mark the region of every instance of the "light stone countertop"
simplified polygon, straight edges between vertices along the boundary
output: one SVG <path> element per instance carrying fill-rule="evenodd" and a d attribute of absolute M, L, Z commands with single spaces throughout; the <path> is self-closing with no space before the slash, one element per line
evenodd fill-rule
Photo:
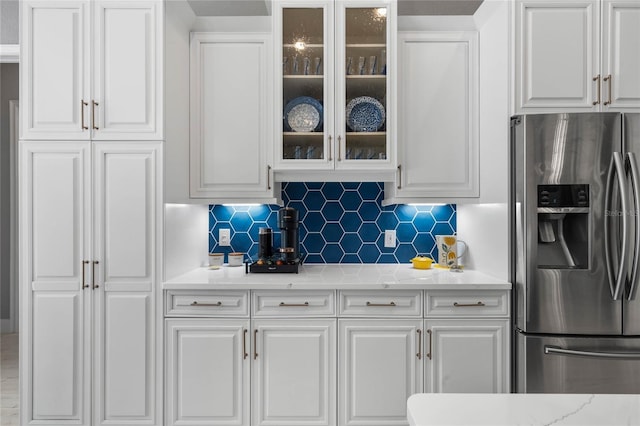
<path fill-rule="evenodd" d="M 559 426 L 599 426 L 640 425 L 640 395 L 586 394 L 415 394 L 408 399 L 407 410 L 410 426 L 477 426 L 481 425 L 502 426 L 515 426 L 519 425 L 536 426 L 550 425 Z"/>
<path fill-rule="evenodd" d="M 256 289 L 362 289 L 419 289 L 442 290 L 511 290 L 511 283 L 507 282 L 477 271 L 467 270 L 460 272 L 452 272 L 446 269 L 433 268 L 429 270 L 414 269 L 411 264 L 307 264 L 300 267 L 299 273 L 245 273 L 245 266 L 235 267 L 223 266 L 216 270 L 211 270 L 207 267 L 198 268 L 163 283 L 163 289 L 168 290 L 237 289 L 241 290 Z"/>

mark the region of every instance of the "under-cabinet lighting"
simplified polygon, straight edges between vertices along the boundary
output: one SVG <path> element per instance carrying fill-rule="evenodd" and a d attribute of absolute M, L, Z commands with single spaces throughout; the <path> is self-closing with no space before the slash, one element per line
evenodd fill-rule
<path fill-rule="evenodd" d="M 258 206 L 261 204 L 257 203 L 224 203 L 221 205 L 229 207 L 240 206 Z"/>
<path fill-rule="evenodd" d="M 447 204 L 445 203 L 409 203 L 406 205 L 413 206 L 443 206 Z"/>

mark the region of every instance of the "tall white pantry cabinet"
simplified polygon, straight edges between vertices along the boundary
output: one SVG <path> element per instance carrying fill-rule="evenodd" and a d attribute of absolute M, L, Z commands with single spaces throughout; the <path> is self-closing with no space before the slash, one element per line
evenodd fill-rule
<path fill-rule="evenodd" d="M 162 138 L 163 2 L 159 0 L 126 1 L 100 0 L 68 1 L 25 1 L 21 3 L 21 58 L 20 208 L 21 374 L 21 425 L 162 425 L 162 353 L 160 321 L 160 251 L 162 243 Z"/>

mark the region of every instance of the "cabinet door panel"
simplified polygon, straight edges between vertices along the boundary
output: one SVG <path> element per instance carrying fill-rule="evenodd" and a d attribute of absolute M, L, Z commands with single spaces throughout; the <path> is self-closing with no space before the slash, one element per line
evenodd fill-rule
<path fill-rule="evenodd" d="M 509 326 L 508 320 L 427 320 L 425 326 L 427 333 L 427 351 L 432 356 L 426 360 L 426 392 L 463 393 L 495 393 L 508 391 L 508 338 L 507 333 Z"/>
<path fill-rule="evenodd" d="M 270 74 L 267 60 L 270 56 L 270 45 L 265 35 L 221 35 L 196 33 L 192 36 L 191 51 L 191 155 L 190 163 L 191 179 L 191 196 L 197 198 L 239 198 L 251 196 L 268 196 L 271 191 L 270 171 L 267 167 L 269 147 L 272 138 L 268 101 Z"/>
<path fill-rule="evenodd" d="M 87 415 L 88 405 L 84 403 L 89 399 L 86 394 L 90 393 L 88 385 L 89 381 L 85 379 L 87 359 L 84 345 L 83 296 L 77 292 L 55 291 L 57 292 L 36 292 L 33 297 L 32 336 L 33 348 L 32 365 L 28 367 L 32 372 L 33 397 L 32 402 L 32 412 L 22 416 L 38 420 L 63 420 L 84 423 Z M 21 408 L 24 409 L 31 404 L 27 403 Z"/>
<path fill-rule="evenodd" d="M 161 74 L 162 64 L 162 4 L 157 1 L 139 1 L 119 2 L 97 1 L 95 7 L 94 56 L 95 64 L 93 74 L 93 100 L 98 104 L 90 107 L 95 108 L 93 139 L 137 139 L 156 140 L 162 138 L 161 125 L 161 98 L 159 94 L 162 83 Z"/>
<path fill-rule="evenodd" d="M 88 232 L 91 226 L 87 205 L 89 186 L 87 180 L 89 176 L 88 151 L 89 145 L 85 143 L 67 144 L 53 142 L 48 144 L 27 145 L 23 152 L 24 179 L 26 190 L 30 197 L 26 199 L 29 204 L 24 211 L 31 212 L 25 222 L 29 227 L 28 241 L 32 251 L 30 278 L 34 289 L 53 289 L 80 290 L 82 278 L 82 261 L 87 254 Z"/>
<path fill-rule="evenodd" d="M 22 139 L 89 139 L 89 130 L 82 127 L 83 113 L 87 112 L 83 107 L 82 101 L 87 101 L 89 69 L 88 54 L 89 45 L 88 41 L 89 29 L 88 15 L 89 5 L 86 1 L 51 2 L 37 1 L 25 1 L 22 8 L 22 37 L 21 76 L 22 122 Z"/>
<path fill-rule="evenodd" d="M 72 422 L 85 425 L 89 422 L 90 388 L 89 329 L 86 325 L 88 316 L 88 297 L 82 260 L 90 257 L 89 230 L 91 226 L 90 205 L 89 142 L 21 142 L 20 147 L 21 169 L 20 223 L 22 240 L 20 250 L 21 274 L 21 338 L 27 344 L 22 347 L 21 359 L 25 364 L 21 397 L 22 423 L 32 420 Z"/>
<path fill-rule="evenodd" d="M 305 320 L 300 321 L 282 320 L 260 320 L 254 322 L 254 333 L 257 332 L 254 350 L 257 355 L 255 359 L 255 373 L 252 377 L 253 403 L 252 417 L 254 425 L 335 425 L 335 334 L 336 320 Z"/>
<path fill-rule="evenodd" d="M 479 197 L 479 174 L 478 97 L 477 33 L 472 32 L 462 33 L 411 33 L 402 35 L 400 44 L 401 74 L 399 82 L 400 100 L 399 128 L 400 176 L 395 189 L 397 197 Z"/>
<path fill-rule="evenodd" d="M 95 266 L 100 280 L 107 290 L 123 289 L 143 291 L 151 291 L 156 278 L 156 256 L 157 234 L 160 223 L 157 215 L 160 208 L 161 192 L 159 181 L 161 162 L 159 145 L 155 143 L 95 143 L 95 215 L 97 224 L 95 241 L 96 249 L 96 259 L 101 263 Z"/>
<path fill-rule="evenodd" d="M 244 426 L 249 425 L 249 351 L 249 320 L 176 319 L 166 321 L 167 357 L 167 382 L 166 421 L 168 425 L 235 425 Z"/>
<path fill-rule="evenodd" d="M 607 77 L 603 91 L 603 102 L 609 102 L 608 108 L 624 111 L 632 108 L 636 110 L 640 108 L 640 50 L 637 45 L 640 38 L 640 3 L 628 1 L 613 0 L 603 2 L 603 76 Z"/>
<path fill-rule="evenodd" d="M 525 1 L 518 2 L 517 8 L 518 30 L 516 36 L 517 64 L 516 71 L 517 93 L 516 106 L 519 110 L 527 108 L 570 108 L 574 110 L 591 110 L 598 107 L 592 103 L 598 100 L 596 90 L 598 82 L 593 80 L 598 74 L 599 48 L 599 4 L 596 0 L 574 1 Z"/>
<path fill-rule="evenodd" d="M 96 310 L 95 335 L 98 336 L 94 359 L 97 368 L 94 383 L 96 397 L 95 406 L 99 407 L 96 413 L 96 424 L 107 424 L 114 421 L 125 421 L 129 424 L 138 423 L 148 424 L 153 418 L 155 403 L 155 361 L 153 301 L 149 293 L 117 292 L 105 292 L 96 297 L 102 308 Z"/>
<path fill-rule="evenodd" d="M 339 322 L 339 425 L 370 425 L 383 426 L 408 424 L 406 416 L 406 401 L 411 394 L 422 392 L 422 356 L 418 331 L 421 327 L 421 320 L 341 320 Z"/>

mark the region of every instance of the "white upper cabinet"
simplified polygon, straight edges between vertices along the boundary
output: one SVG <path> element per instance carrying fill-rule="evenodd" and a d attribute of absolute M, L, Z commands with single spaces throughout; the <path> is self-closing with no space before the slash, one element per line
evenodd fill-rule
<path fill-rule="evenodd" d="M 637 45 L 640 34 L 640 4 L 634 0 L 586 0 L 566 1 L 538 0 L 518 0 L 515 10 L 515 113 L 538 112 L 637 110 L 640 106 L 640 63 Z"/>
<path fill-rule="evenodd" d="M 325 171 L 330 170 L 391 171 L 395 169 L 395 121 L 394 60 L 396 4 L 393 0 L 299 1 L 278 1 L 274 5 L 274 35 L 276 80 L 275 109 L 277 115 L 275 137 L 275 161 L 277 170 Z"/>
<path fill-rule="evenodd" d="M 478 32 L 400 32 L 398 59 L 400 66 L 398 84 L 399 91 L 398 114 L 398 164 L 395 182 L 385 184 L 385 204 L 418 202 L 424 199 L 443 199 L 479 197 L 479 180 L 478 67 Z"/>
<path fill-rule="evenodd" d="M 21 95 L 22 102 L 21 139 L 108 140 L 162 140 L 163 3 L 157 0 L 117 2 L 113 1 L 27 1 L 22 2 L 22 22 Z"/>
<path fill-rule="evenodd" d="M 602 37 L 602 58 L 603 92 L 602 104 L 608 109 L 621 111 L 630 110 L 636 111 L 640 110 L 640 2 L 636 0 L 631 1 L 607 0 L 603 2 Z"/>
<path fill-rule="evenodd" d="M 263 200 L 274 197 L 274 187 L 271 164 L 273 116 L 269 101 L 272 97 L 271 46 L 269 35 L 260 33 L 191 33 L 190 126 L 190 198 L 221 199 L 225 202 L 244 199 Z"/>

